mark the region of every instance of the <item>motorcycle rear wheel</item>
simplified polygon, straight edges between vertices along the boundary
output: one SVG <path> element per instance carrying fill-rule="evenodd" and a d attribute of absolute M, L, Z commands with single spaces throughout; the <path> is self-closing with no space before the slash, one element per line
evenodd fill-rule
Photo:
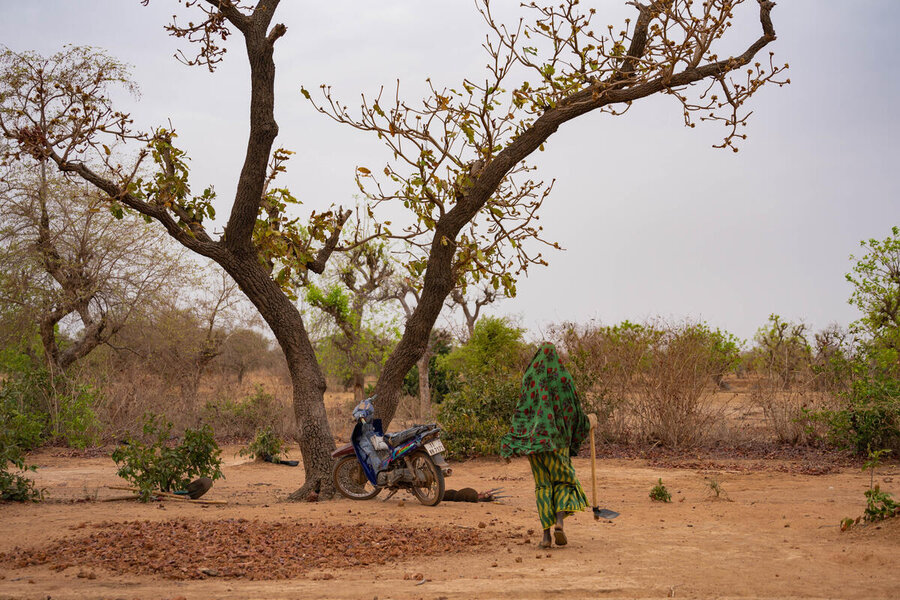
<path fill-rule="evenodd" d="M 410 455 L 410 461 L 415 472 L 423 471 L 427 483 L 423 486 L 414 486 L 410 489 L 413 494 L 423 505 L 430 506 L 435 506 L 440 503 L 444 495 L 445 485 L 443 474 L 434 462 L 432 458 L 426 452 L 420 451 Z"/>
<path fill-rule="evenodd" d="M 348 455 L 340 458 L 335 464 L 333 470 L 333 481 L 336 488 L 341 494 L 347 498 L 355 500 L 367 500 L 375 497 L 381 492 L 382 488 L 373 486 L 364 473 L 355 455 Z"/>

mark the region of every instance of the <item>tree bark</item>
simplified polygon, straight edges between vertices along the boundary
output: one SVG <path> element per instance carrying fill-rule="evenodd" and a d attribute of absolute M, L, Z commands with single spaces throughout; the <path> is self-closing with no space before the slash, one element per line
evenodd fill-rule
<path fill-rule="evenodd" d="M 432 408 L 430 388 L 429 372 L 431 352 L 429 347 L 417 363 L 419 378 L 419 389 L 420 417 L 423 419 L 429 419 L 432 413 Z"/>
<path fill-rule="evenodd" d="M 234 279 L 270 327 L 285 355 L 293 389 L 292 402 L 298 429 L 296 439 L 299 444 L 305 472 L 305 480 L 302 486 L 288 497 L 292 500 L 306 500 L 313 491 L 322 499 L 330 498 L 334 493 L 331 475 L 332 463 L 331 452 L 336 448 L 323 402 L 326 383 L 300 314 L 253 253 L 239 260 L 223 260 L 221 264 Z"/>
<path fill-rule="evenodd" d="M 357 404 L 364 399 L 365 391 L 365 376 L 364 371 L 358 369 L 354 369 L 353 376 L 353 390 L 354 400 Z"/>

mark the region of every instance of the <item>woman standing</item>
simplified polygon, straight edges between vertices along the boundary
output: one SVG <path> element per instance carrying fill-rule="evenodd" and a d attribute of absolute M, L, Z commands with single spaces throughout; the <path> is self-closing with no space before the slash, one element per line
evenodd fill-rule
<path fill-rule="evenodd" d="M 580 404 L 572 377 L 560 362 L 558 354 L 553 344 L 544 342 L 538 349 L 524 375 L 519 399 L 509 432 L 501 439 L 501 456 L 527 455 L 533 472 L 537 506 L 543 532 L 542 548 L 551 547 L 551 527 L 556 545 L 565 545 L 567 540 L 563 527 L 564 518 L 576 511 L 584 510 L 588 505 L 583 489 L 577 479 L 570 456 L 576 454 L 590 431 L 590 423 Z"/>

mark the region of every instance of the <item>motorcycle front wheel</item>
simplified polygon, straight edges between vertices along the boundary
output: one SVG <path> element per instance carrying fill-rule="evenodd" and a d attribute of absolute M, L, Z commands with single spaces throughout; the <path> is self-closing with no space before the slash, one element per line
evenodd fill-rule
<path fill-rule="evenodd" d="M 411 491 L 416 498 L 424 505 L 429 506 L 434 506 L 440 503 L 444 495 L 445 485 L 443 474 L 426 452 L 420 451 L 413 454 L 410 458 L 414 472 L 418 475 L 424 476 L 424 485 L 419 486 L 413 485 Z"/>
<path fill-rule="evenodd" d="M 349 455 L 340 458 L 335 464 L 333 470 L 333 481 L 337 490 L 347 498 L 357 500 L 367 500 L 373 498 L 379 494 L 382 488 L 373 486 L 366 476 L 355 455 Z"/>

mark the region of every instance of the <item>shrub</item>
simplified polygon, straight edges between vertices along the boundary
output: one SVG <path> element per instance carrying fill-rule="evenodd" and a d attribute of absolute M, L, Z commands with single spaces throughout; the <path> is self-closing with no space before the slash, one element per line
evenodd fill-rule
<path fill-rule="evenodd" d="M 645 326 L 625 321 L 615 326 L 579 326 L 573 323 L 565 323 L 555 329 L 553 334 L 565 356 L 566 365 L 574 380 L 585 410 L 598 414 L 599 434 L 605 441 L 619 442 L 627 441 L 628 429 L 626 422 L 629 413 L 631 388 L 647 358 L 649 344 Z"/>
<path fill-rule="evenodd" d="M 97 393 L 96 389 L 90 386 L 80 385 L 72 385 L 69 392 L 57 396 L 57 409 L 55 423 L 54 438 L 63 442 L 68 446 L 82 449 L 95 444 L 99 438 L 100 424 L 94 409 Z"/>
<path fill-rule="evenodd" d="M 644 335 L 647 341 L 647 356 L 642 365 L 640 374 L 634 381 L 635 394 L 631 402 L 631 409 L 637 420 L 642 438 L 659 442 L 670 447 L 692 447 L 702 442 L 712 423 L 721 417 L 724 407 L 715 405 L 711 383 L 721 374 L 723 359 L 716 347 L 721 340 L 703 323 L 673 324 L 659 323 L 646 327 Z"/>
<path fill-rule="evenodd" d="M 282 407 L 273 394 L 268 393 L 262 385 L 257 385 L 253 394 L 241 401 L 226 399 L 207 402 L 203 410 L 203 421 L 214 424 L 216 429 L 220 434 L 247 437 L 254 435 L 257 429 L 267 427 L 275 429 L 280 425 L 282 414 Z"/>
<path fill-rule="evenodd" d="M 600 436 L 608 441 L 625 442 L 631 435 L 673 446 L 692 446 L 699 442 L 711 421 L 720 415 L 713 407 L 711 383 L 722 385 L 723 376 L 739 367 L 741 341 L 728 333 L 701 323 L 672 324 L 661 321 L 639 324 L 625 321 L 617 325 L 580 327 L 573 324 L 564 324 L 553 331 L 565 352 L 565 359 L 587 410 L 598 414 Z"/>
<path fill-rule="evenodd" d="M 42 498 L 42 491 L 36 489 L 32 480 L 24 475 L 29 471 L 35 471 L 36 467 L 26 465 L 24 459 L 21 447 L 16 444 L 17 432 L 15 423 L 4 419 L 0 423 L 0 501 L 36 501 Z"/>
<path fill-rule="evenodd" d="M 261 460 L 270 460 L 277 462 L 284 451 L 284 443 L 282 439 L 277 436 L 271 427 L 257 429 L 256 434 L 253 440 L 246 448 L 242 448 L 239 453 L 242 456 L 248 456 L 252 459 Z"/>
<path fill-rule="evenodd" d="M 450 395 L 439 405 L 438 418 L 445 430 L 442 436 L 449 456 L 455 458 L 466 458 L 498 454 L 501 437 L 507 433 L 518 399 L 520 383 L 516 381 L 486 381 Z"/>
<path fill-rule="evenodd" d="M 27 368 L 10 376 L 0 387 L 0 413 L 16 421 L 15 431 L 18 445 L 22 448 L 28 450 L 48 441 L 60 442 L 71 447 L 83 448 L 96 442 L 100 428 L 99 422 L 94 411 L 97 395 L 95 388 L 75 383 L 63 376 L 52 378 L 45 369 Z"/>
<path fill-rule="evenodd" d="M 659 477 L 657 484 L 654 485 L 649 494 L 649 497 L 654 501 L 667 503 L 671 501 L 671 495 Z"/>
<path fill-rule="evenodd" d="M 880 486 L 874 484 L 875 472 L 881 461 L 882 456 L 891 452 L 888 448 L 875 451 L 867 450 L 868 458 L 861 470 L 870 472 L 870 486 L 864 493 L 866 500 L 864 515 L 855 519 L 851 518 L 846 518 L 841 521 L 841 532 L 862 520 L 870 522 L 880 521 L 891 517 L 900 516 L 900 503 L 894 500 L 892 494 L 880 491 Z"/>
<path fill-rule="evenodd" d="M 891 494 L 880 490 L 880 486 L 876 485 L 864 493 L 867 501 L 864 517 L 865 521 L 879 521 L 896 515 L 900 509 L 900 503 L 894 501 Z"/>
<path fill-rule="evenodd" d="M 495 454 L 499 451 L 499 440 L 507 431 L 519 397 L 521 377 L 530 357 L 531 349 L 521 340 L 524 330 L 513 326 L 505 319 L 486 317 L 478 321 L 473 334 L 467 343 L 439 359 L 439 365 L 449 373 L 453 386 L 439 406 L 438 419 L 446 431 L 442 437 L 450 456 L 459 458 Z"/>
<path fill-rule="evenodd" d="M 857 454 L 865 456 L 870 448 L 900 448 L 900 380 L 883 374 L 865 374 L 854 382 L 849 392 L 844 396 L 845 402 L 841 408 L 834 410 L 825 410 L 812 413 L 811 417 L 826 424 L 828 430 L 826 436 L 828 442 L 840 448 L 854 450 Z"/>
<path fill-rule="evenodd" d="M 117 474 L 139 488 L 142 502 L 148 501 L 153 490 L 170 491 L 182 489 L 193 479 L 199 477 L 209 477 L 214 480 L 223 477 L 221 470 L 220 450 L 214 439 L 212 430 L 207 423 L 196 430 L 186 429 L 181 443 L 173 447 L 168 446 L 173 424 L 155 415 L 150 414 L 145 417 L 142 439 L 130 438 L 125 445 L 119 446 L 111 456 L 119 467 Z"/>
<path fill-rule="evenodd" d="M 0 422 L 6 425 L 6 442 L 19 448 L 25 452 L 40 446 L 44 438 L 44 431 L 46 427 L 46 415 L 40 413 L 20 410 L 16 403 L 7 395 L 8 387 L 3 387 L 0 391 Z"/>

